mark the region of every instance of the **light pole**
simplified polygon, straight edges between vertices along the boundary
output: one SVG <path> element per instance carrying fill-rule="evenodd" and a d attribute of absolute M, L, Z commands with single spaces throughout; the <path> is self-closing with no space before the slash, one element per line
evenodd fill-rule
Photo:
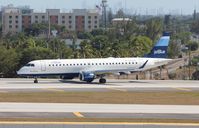
<path fill-rule="evenodd" d="M 103 17 L 102 15 L 104 24 L 105 30 L 107 27 L 107 23 L 106 25 L 107 20 L 106 11 L 107 4 L 107 0 L 102 0 L 103 13 Z"/>
<path fill-rule="evenodd" d="M 48 47 L 49 44 L 48 44 L 50 40 L 51 30 L 51 24 L 50 19 L 51 21 L 50 16 L 50 12 L 49 11 L 47 12 L 48 18 L 48 34 L 47 47 L 48 49 L 49 45 Z"/>
<path fill-rule="evenodd" d="M 191 53 L 190 50 L 191 52 L 190 46 L 190 44 L 188 48 L 189 50 L 189 80 L 191 80 Z"/>

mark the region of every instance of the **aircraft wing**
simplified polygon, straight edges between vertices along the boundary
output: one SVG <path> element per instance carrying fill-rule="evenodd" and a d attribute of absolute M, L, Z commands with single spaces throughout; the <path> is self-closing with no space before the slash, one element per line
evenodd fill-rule
<path fill-rule="evenodd" d="M 166 65 L 175 61 L 171 59 L 166 59 L 165 61 L 155 62 L 154 65 L 148 66 L 141 70 L 137 70 L 139 71 L 148 70 L 154 68 L 156 68 L 160 66 Z"/>
<path fill-rule="evenodd" d="M 97 70 L 92 68 L 88 69 L 90 68 L 84 70 L 84 71 L 89 72 L 91 72 L 97 75 L 108 74 L 123 73 L 131 72 L 136 71 L 140 71 L 144 69 L 148 62 L 148 60 L 147 60 L 142 64 L 144 65 L 142 65 L 138 68 L 134 68 L 130 69 L 130 68 L 125 69 L 121 69 L 109 70 Z"/>

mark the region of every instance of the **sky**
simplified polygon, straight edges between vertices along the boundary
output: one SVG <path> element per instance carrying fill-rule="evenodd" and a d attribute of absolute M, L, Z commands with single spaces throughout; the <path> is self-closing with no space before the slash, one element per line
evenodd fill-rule
<path fill-rule="evenodd" d="M 107 0 L 108 2 L 108 7 L 112 9 L 113 12 L 116 12 L 118 9 L 123 8 L 126 13 L 137 14 L 151 14 L 155 15 L 160 14 L 192 14 L 195 7 L 198 11 L 199 9 L 199 0 Z M 60 9 L 64 11 L 68 11 L 74 9 L 78 9 L 85 8 L 90 9 L 95 8 L 96 5 L 100 5 L 101 1 L 102 0 L 0 0 L 0 6 L 5 6 L 9 4 L 13 4 L 15 6 L 22 6 L 27 5 L 29 6 L 37 11 L 45 11 L 45 9 L 50 8 L 56 8 Z"/>

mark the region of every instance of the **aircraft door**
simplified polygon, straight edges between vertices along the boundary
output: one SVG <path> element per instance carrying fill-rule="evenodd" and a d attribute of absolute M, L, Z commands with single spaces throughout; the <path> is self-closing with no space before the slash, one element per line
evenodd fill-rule
<path fill-rule="evenodd" d="M 41 62 L 41 71 L 46 71 L 46 63 L 42 61 Z"/>

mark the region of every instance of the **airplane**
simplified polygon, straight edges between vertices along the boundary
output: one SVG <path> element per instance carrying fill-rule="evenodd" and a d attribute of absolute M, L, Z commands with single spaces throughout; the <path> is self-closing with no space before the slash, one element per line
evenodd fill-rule
<path fill-rule="evenodd" d="M 37 77 L 55 76 L 60 76 L 61 79 L 73 79 L 79 77 L 80 80 L 89 83 L 98 78 L 99 78 L 99 83 L 103 84 L 107 82 L 106 81 L 105 76 L 108 74 L 131 74 L 132 72 L 136 72 L 145 70 L 153 68 L 164 65 L 171 61 L 173 59 L 167 59 L 167 49 L 169 44 L 170 38 L 169 33 L 164 33 L 162 37 L 160 39 L 155 45 L 149 54 L 148 54 L 143 57 L 121 58 L 112 58 L 114 57 L 107 58 L 85 59 L 60 59 L 42 60 L 38 60 L 32 61 L 27 64 L 20 69 L 17 73 L 20 76 L 30 77 L 34 77 L 34 83 L 38 83 Z"/>

